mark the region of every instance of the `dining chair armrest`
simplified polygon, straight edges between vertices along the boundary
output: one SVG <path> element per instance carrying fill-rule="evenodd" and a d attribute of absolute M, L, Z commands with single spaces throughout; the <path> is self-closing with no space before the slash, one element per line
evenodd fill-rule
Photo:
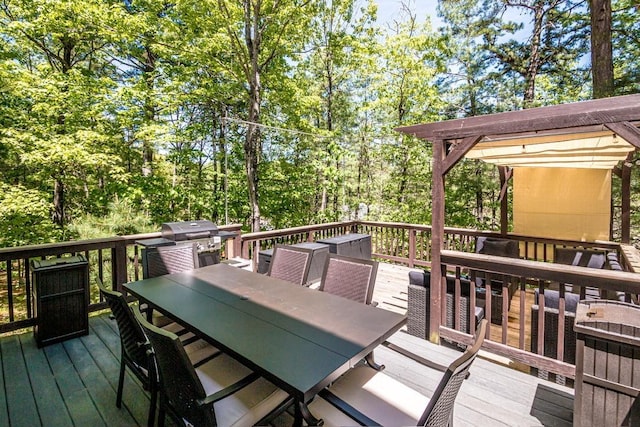
<path fill-rule="evenodd" d="M 195 402 L 200 406 L 206 406 L 221 400 L 237 392 L 250 384 L 260 378 L 259 374 L 253 371 L 252 373 L 243 378 L 229 386 L 219 391 L 208 396 L 203 399 L 199 399 Z"/>
<path fill-rule="evenodd" d="M 380 424 L 368 417 L 358 410 L 337 396 L 327 389 L 323 389 L 319 394 L 322 398 L 349 417 L 353 419 L 357 424 L 364 426 L 381 426 Z"/>
<path fill-rule="evenodd" d="M 404 356 L 405 356 L 418 363 L 429 368 L 437 370 L 441 372 L 445 372 L 448 368 L 448 366 L 442 365 L 432 361 L 424 358 L 406 349 L 395 344 L 385 341 L 382 345 Z"/>

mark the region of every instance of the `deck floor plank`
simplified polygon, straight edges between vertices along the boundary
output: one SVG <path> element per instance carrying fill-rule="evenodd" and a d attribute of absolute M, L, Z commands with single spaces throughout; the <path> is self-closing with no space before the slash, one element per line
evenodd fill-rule
<path fill-rule="evenodd" d="M 5 384 L 6 384 L 4 372 L 4 360 L 5 356 L 3 351 L 2 342 L 4 340 L 0 340 L 0 404 L 0 425 L 4 426 L 9 425 L 8 400 L 8 394 L 5 390 Z"/>
<path fill-rule="evenodd" d="M 38 411 L 22 351 L 19 337 L 14 335 L 6 338 L 1 341 L 3 359 L 2 359 L 9 419 L 9 424 L 13 427 L 19 427 L 23 426 L 28 427 L 33 425 L 33 416 L 38 416 Z"/>
<path fill-rule="evenodd" d="M 130 425 L 133 421 L 131 414 L 127 411 L 120 410 L 115 406 L 116 392 L 94 360 L 95 357 L 101 357 L 101 353 L 91 353 L 91 349 L 85 346 L 82 339 L 66 341 L 65 348 L 80 377 L 93 401 L 103 420 L 112 425 Z"/>
<path fill-rule="evenodd" d="M 45 346 L 44 351 L 48 359 L 53 372 L 61 394 L 69 411 L 74 425 L 81 426 L 95 426 L 106 425 L 95 405 L 84 383 L 83 383 L 65 349 L 64 343 Z M 41 419 L 46 420 L 44 413 Z"/>
<path fill-rule="evenodd" d="M 66 407 L 62 396 L 60 395 L 56 381 L 44 352 L 38 348 L 32 336 L 25 334 L 20 336 L 23 355 L 32 387 L 33 393 L 38 409 L 38 414 L 46 414 L 46 426 L 66 426 L 71 424 L 71 419 Z"/>

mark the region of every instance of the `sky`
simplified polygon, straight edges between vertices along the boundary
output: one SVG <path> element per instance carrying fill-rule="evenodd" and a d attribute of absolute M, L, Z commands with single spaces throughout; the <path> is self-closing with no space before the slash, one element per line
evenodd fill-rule
<path fill-rule="evenodd" d="M 438 0 L 404 0 L 408 4 L 410 8 L 416 15 L 418 22 L 423 22 L 428 16 L 431 20 L 432 28 L 436 29 L 444 24 L 437 14 L 437 10 Z M 383 27 L 386 23 L 393 22 L 394 19 L 398 19 L 401 15 L 403 0 L 381 0 L 376 0 L 378 7 L 378 24 Z M 505 15 L 505 18 L 515 22 L 524 22 L 526 27 L 531 18 L 521 14 L 525 12 L 516 10 L 518 8 L 510 8 Z M 527 32 L 523 31 L 524 37 L 526 37 Z"/>
<path fill-rule="evenodd" d="M 437 28 L 440 24 L 440 20 L 437 16 L 436 10 L 438 2 L 437 0 L 408 0 L 404 3 L 408 2 L 411 10 L 415 13 L 420 23 L 425 20 L 427 16 L 430 16 L 431 22 L 434 28 Z M 387 22 L 391 22 L 400 17 L 402 8 L 403 0 L 377 0 L 378 8 L 378 22 L 382 25 Z"/>

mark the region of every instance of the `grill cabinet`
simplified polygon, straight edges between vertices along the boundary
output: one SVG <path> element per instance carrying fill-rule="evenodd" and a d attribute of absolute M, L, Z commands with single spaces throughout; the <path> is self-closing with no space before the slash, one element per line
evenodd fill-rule
<path fill-rule="evenodd" d="M 334 253 L 340 255 L 350 257 L 370 260 L 372 255 L 371 244 L 371 236 L 367 234 L 363 234 L 351 233 L 352 234 L 347 234 L 319 240 L 316 242 L 328 245 L 330 253 Z"/>
<path fill-rule="evenodd" d="M 326 259 L 329 253 L 329 246 L 325 244 L 310 242 L 301 242 L 290 246 L 310 249 L 312 252 L 312 258 L 307 279 L 307 282 L 310 283 L 321 279 Z M 258 273 L 264 274 L 268 273 L 273 253 L 273 249 L 268 249 L 259 252 Z"/>
<path fill-rule="evenodd" d="M 220 252 L 222 237 L 228 237 L 234 233 L 220 233 L 217 226 L 212 222 L 208 220 L 197 220 L 193 221 L 169 222 L 161 224 L 162 238 L 173 241 L 177 244 L 185 243 L 197 245 L 197 254 L 200 267 L 220 263 Z"/>
<path fill-rule="evenodd" d="M 36 322 L 34 328 L 34 335 L 38 348 L 68 339 L 88 334 L 89 277 L 87 260 L 81 255 L 45 260 L 31 260 L 32 281 L 34 285 L 35 313 Z"/>

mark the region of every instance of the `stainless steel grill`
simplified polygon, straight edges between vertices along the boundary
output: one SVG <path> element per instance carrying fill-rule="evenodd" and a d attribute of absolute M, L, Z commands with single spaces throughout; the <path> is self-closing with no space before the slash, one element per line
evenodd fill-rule
<path fill-rule="evenodd" d="M 198 253 L 220 251 L 222 239 L 219 233 L 218 227 L 212 222 L 208 220 L 197 220 L 195 221 L 171 222 L 163 223 L 161 229 L 162 237 L 168 240 L 174 241 L 177 245 L 181 242 L 195 243 L 197 245 Z"/>
<path fill-rule="evenodd" d="M 175 245 L 195 245 L 197 250 L 198 263 L 200 267 L 220 263 L 220 251 L 222 243 L 227 239 L 235 236 L 235 233 L 222 231 L 212 222 L 208 220 L 196 220 L 194 221 L 170 222 L 161 224 L 161 238 L 148 239 L 135 242 L 144 247 L 143 252 L 143 272 L 146 263 L 148 251 L 154 251 L 157 247 Z"/>

